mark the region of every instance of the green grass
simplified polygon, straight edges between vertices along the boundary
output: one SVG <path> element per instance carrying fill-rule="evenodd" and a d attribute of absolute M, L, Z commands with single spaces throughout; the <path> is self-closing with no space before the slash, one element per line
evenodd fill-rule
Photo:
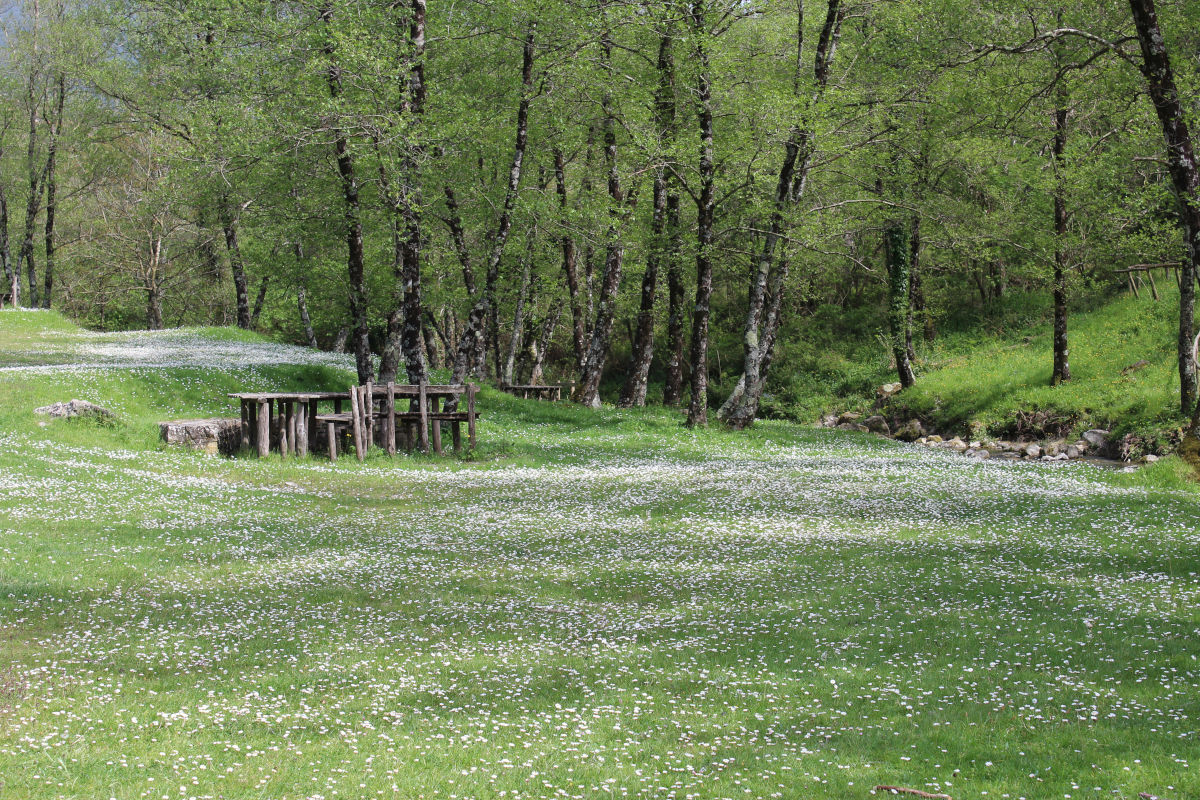
<path fill-rule="evenodd" d="M 1071 382 L 1051 388 L 1052 346 L 1048 299 L 1040 296 L 1016 297 L 1007 315 L 977 318 L 971 326 L 962 322 L 931 343 L 918 345 L 918 383 L 893 401 L 889 410 L 897 416 L 918 416 L 941 432 L 967 434 L 973 426 L 1000 437 L 1020 426 L 1020 415 L 1034 414 L 1077 432 L 1095 427 L 1157 439 L 1187 422 L 1179 410 L 1179 384 L 1175 352 L 1178 312 L 1178 293 L 1173 285 L 1163 289 L 1160 301 L 1124 294 L 1097 303 L 1090 310 L 1073 310 L 1069 320 Z M 862 338 L 866 323 L 852 316 L 845 324 L 859 327 L 857 336 L 850 330 L 792 353 L 776 367 L 778 396 L 767 404 L 768 410 L 810 421 L 831 410 L 866 409 L 873 400 L 876 386 L 896 379 L 882 343 Z M 837 332 L 829 314 L 817 315 L 814 327 Z M 1144 360 L 1148 365 L 1124 374 L 1124 369 Z M 798 365 L 796 376 L 788 373 L 791 364 Z"/>
<path fill-rule="evenodd" d="M 162 448 L 154 439 L 157 419 L 232 412 L 224 394 L 235 389 L 344 384 L 351 376 L 338 364 L 231 366 L 0 371 L 0 798 L 119 798 L 866 797 L 877 782 L 909 786 L 966 798 L 1133 798 L 1142 791 L 1177 800 L 1200 796 L 1195 739 L 1200 710 L 1200 502 L 1174 459 L 1130 475 L 1081 466 L 979 463 L 865 436 L 767 422 L 746 433 L 684 430 L 675 411 L 586 410 L 483 393 L 479 451 L 463 459 L 372 455 L 365 461 L 222 459 Z M 92 339 L 54 317 L 0 313 L 0 363 L 40 349 L 64 365 Z M 74 395 L 115 409 L 114 424 L 60 421 L 41 427 L 32 407 Z M 265 343 L 244 334 L 188 332 L 152 342 L 233 344 L 250 354 Z"/>

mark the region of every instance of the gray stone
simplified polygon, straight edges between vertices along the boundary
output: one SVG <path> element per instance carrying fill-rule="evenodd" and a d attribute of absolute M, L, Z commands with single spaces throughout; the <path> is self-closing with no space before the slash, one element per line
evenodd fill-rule
<path fill-rule="evenodd" d="M 838 416 L 835 414 L 827 414 L 822 417 L 819 424 L 823 427 L 832 428 L 838 424 Z"/>
<path fill-rule="evenodd" d="M 974 451 L 974 457 L 981 460 L 985 460 L 990 459 L 991 455 L 990 451 L 986 449 L 979 449 Z"/>
<path fill-rule="evenodd" d="M 877 391 L 877 395 L 882 399 L 888 399 L 901 391 L 903 387 L 900 382 L 883 384 Z"/>
<path fill-rule="evenodd" d="M 106 419 L 112 419 L 115 415 L 107 409 L 89 402 L 76 399 L 72 399 L 68 403 L 57 402 L 49 406 L 35 408 L 35 413 L 45 415 L 54 418 L 95 417 Z"/>
<path fill-rule="evenodd" d="M 960 437 L 956 437 L 944 444 L 947 447 L 961 453 L 969 449 L 967 444 Z"/>
<path fill-rule="evenodd" d="M 1147 454 L 1144 458 L 1145 463 L 1149 464 L 1157 462 L 1160 458 L 1158 456 L 1151 454 Z"/>
<path fill-rule="evenodd" d="M 927 443 L 932 444 L 938 444 L 943 442 L 943 438 L 939 435 L 934 434 L 927 437 Z"/>
<path fill-rule="evenodd" d="M 1104 449 L 1109 443 L 1110 432 L 1102 429 L 1093 429 L 1085 432 L 1082 436 L 1083 440 L 1089 445 L 1098 449 Z"/>
<path fill-rule="evenodd" d="M 894 434 L 895 438 L 904 441 L 919 441 L 924 444 L 925 431 L 919 420 L 912 419 L 896 430 Z"/>
<path fill-rule="evenodd" d="M 1066 456 L 1070 459 L 1079 459 L 1084 453 L 1084 451 L 1076 445 L 1067 445 L 1065 452 Z"/>
<path fill-rule="evenodd" d="M 880 415 L 872 415 L 861 422 L 872 432 L 886 436 L 891 435 L 890 427 L 884 417 Z"/>
<path fill-rule="evenodd" d="M 843 424 L 856 423 L 863 415 L 857 412 L 845 411 L 838 417 L 837 421 L 839 425 Z"/>
<path fill-rule="evenodd" d="M 1042 449 L 1037 443 L 1031 443 L 1023 448 L 1023 453 L 1027 458 L 1036 459 L 1042 455 Z"/>
<path fill-rule="evenodd" d="M 241 424 L 239 419 L 218 419 L 183 420 L 160 423 L 160 437 L 168 444 L 186 446 L 212 455 L 219 454 L 232 455 L 239 450 L 241 442 Z"/>

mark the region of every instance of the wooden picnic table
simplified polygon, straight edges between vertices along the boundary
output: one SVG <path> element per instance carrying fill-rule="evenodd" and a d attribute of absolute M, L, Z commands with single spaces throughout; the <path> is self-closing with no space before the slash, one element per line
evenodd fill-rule
<path fill-rule="evenodd" d="M 336 412 L 342 411 L 342 403 L 349 398 L 349 392 L 248 392 L 244 393 L 230 393 L 230 397 L 240 399 L 243 448 L 253 448 L 263 457 L 269 454 L 271 439 L 274 431 L 281 454 L 307 455 L 311 435 L 315 428 L 319 402 L 332 402 Z"/>
<path fill-rule="evenodd" d="M 500 388 L 507 393 L 526 399 L 534 399 L 554 401 L 561 401 L 564 388 L 570 390 L 573 386 L 531 384 L 527 385 L 515 384 L 505 384 Z"/>
<path fill-rule="evenodd" d="M 241 403 L 242 445 L 264 457 L 270 453 L 272 439 L 276 440 L 280 454 L 307 455 L 311 438 L 321 423 L 326 425 L 331 459 L 336 459 L 338 433 L 352 432 L 356 451 L 360 458 L 375 437 L 376 422 L 383 422 L 383 443 L 390 455 L 395 453 L 398 428 L 410 446 L 417 440 L 421 449 L 429 453 L 431 428 L 433 450 L 442 454 L 441 424 L 450 423 L 455 451 L 461 451 L 461 423 L 467 423 L 470 447 L 474 448 L 476 441 L 475 385 L 424 385 L 368 384 L 341 392 L 254 392 L 230 393 Z M 467 399 L 466 411 L 449 410 L 449 405 L 465 394 Z M 396 411 L 396 400 L 410 400 L 409 411 Z M 321 402 L 332 403 L 332 412 L 321 413 L 318 406 Z M 348 401 L 349 409 L 342 408 Z"/>

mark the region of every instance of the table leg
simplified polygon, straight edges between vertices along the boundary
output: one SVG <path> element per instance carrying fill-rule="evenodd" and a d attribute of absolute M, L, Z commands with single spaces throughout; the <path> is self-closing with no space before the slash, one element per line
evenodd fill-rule
<path fill-rule="evenodd" d="M 299 406 L 296 417 L 296 452 L 299 457 L 307 457 L 309 445 L 308 439 L 309 401 L 305 400 L 300 400 L 297 406 Z"/>
<path fill-rule="evenodd" d="M 365 419 L 366 445 L 368 448 L 374 444 L 375 424 L 375 410 L 374 383 L 369 380 L 364 388 L 364 394 L 365 404 L 363 407 L 363 411 Z"/>
<path fill-rule="evenodd" d="M 244 399 L 240 399 L 240 415 L 241 427 L 240 431 L 241 437 L 241 450 L 248 450 L 250 446 L 250 419 L 249 402 Z"/>
<path fill-rule="evenodd" d="M 441 423 L 434 418 L 431 424 L 433 448 L 437 454 L 442 455 L 443 453 L 441 430 Z M 433 397 L 429 399 L 431 407 L 431 412 L 436 415 L 439 410 L 440 402 L 440 398 Z"/>
<path fill-rule="evenodd" d="M 420 421 L 419 437 L 421 450 L 427 454 L 430 452 L 428 433 L 428 400 L 425 383 L 420 383 L 418 391 L 418 397 Z"/>
<path fill-rule="evenodd" d="M 395 398 L 395 383 L 390 381 L 387 385 L 387 421 L 385 435 L 387 451 L 389 456 L 396 456 L 396 421 Z"/>
<path fill-rule="evenodd" d="M 256 427 L 257 431 L 256 442 L 258 453 L 260 457 L 265 457 L 269 454 L 271 413 L 271 406 L 269 401 L 259 401 L 257 405 L 257 414 Z"/>

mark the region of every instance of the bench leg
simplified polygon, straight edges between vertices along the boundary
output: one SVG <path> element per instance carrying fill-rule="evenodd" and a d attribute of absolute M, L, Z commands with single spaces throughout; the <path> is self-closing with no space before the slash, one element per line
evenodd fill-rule
<path fill-rule="evenodd" d="M 300 401 L 298 411 L 296 415 L 296 452 L 299 457 L 306 457 L 308 453 L 309 443 L 309 431 L 308 427 L 309 415 L 308 401 Z"/>
<path fill-rule="evenodd" d="M 434 451 L 439 455 L 443 455 L 441 423 L 435 419 L 431 421 L 432 442 Z M 439 410 L 439 398 L 430 398 L 431 408 L 432 412 L 437 413 Z"/>
<path fill-rule="evenodd" d="M 331 462 L 336 462 L 337 458 L 337 435 L 335 423 L 327 423 L 328 448 L 329 458 Z"/>
<path fill-rule="evenodd" d="M 258 403 L 257 422 L 257 447 L 259 456 L 265 458 L 269 454 L 271 414 L 271 404 L 267 401 L 262 401 Z"/>
<path fill-rule="evenodd" d="M 453 447 L 454 453 L 461 453 L 462 447 L 461 424 L 457 421 L 453 421 L 451 425 Z"/>
<path fill-rule="evenodd" d="M 249 428 L 250 422 L 249 402 L 244 399 L 240 400 L 241 440 L 241 450 L 247 450 L 250 445 L 250 432 Z"/>
<path fill-rule="evenodd" d="M 298 424 L 295 404 L 291 402 L 287 402 L 287 409 L 288 446 L 287 451 L 289 455 L 295 455 L 297 451 L 297 446 Z"/>

